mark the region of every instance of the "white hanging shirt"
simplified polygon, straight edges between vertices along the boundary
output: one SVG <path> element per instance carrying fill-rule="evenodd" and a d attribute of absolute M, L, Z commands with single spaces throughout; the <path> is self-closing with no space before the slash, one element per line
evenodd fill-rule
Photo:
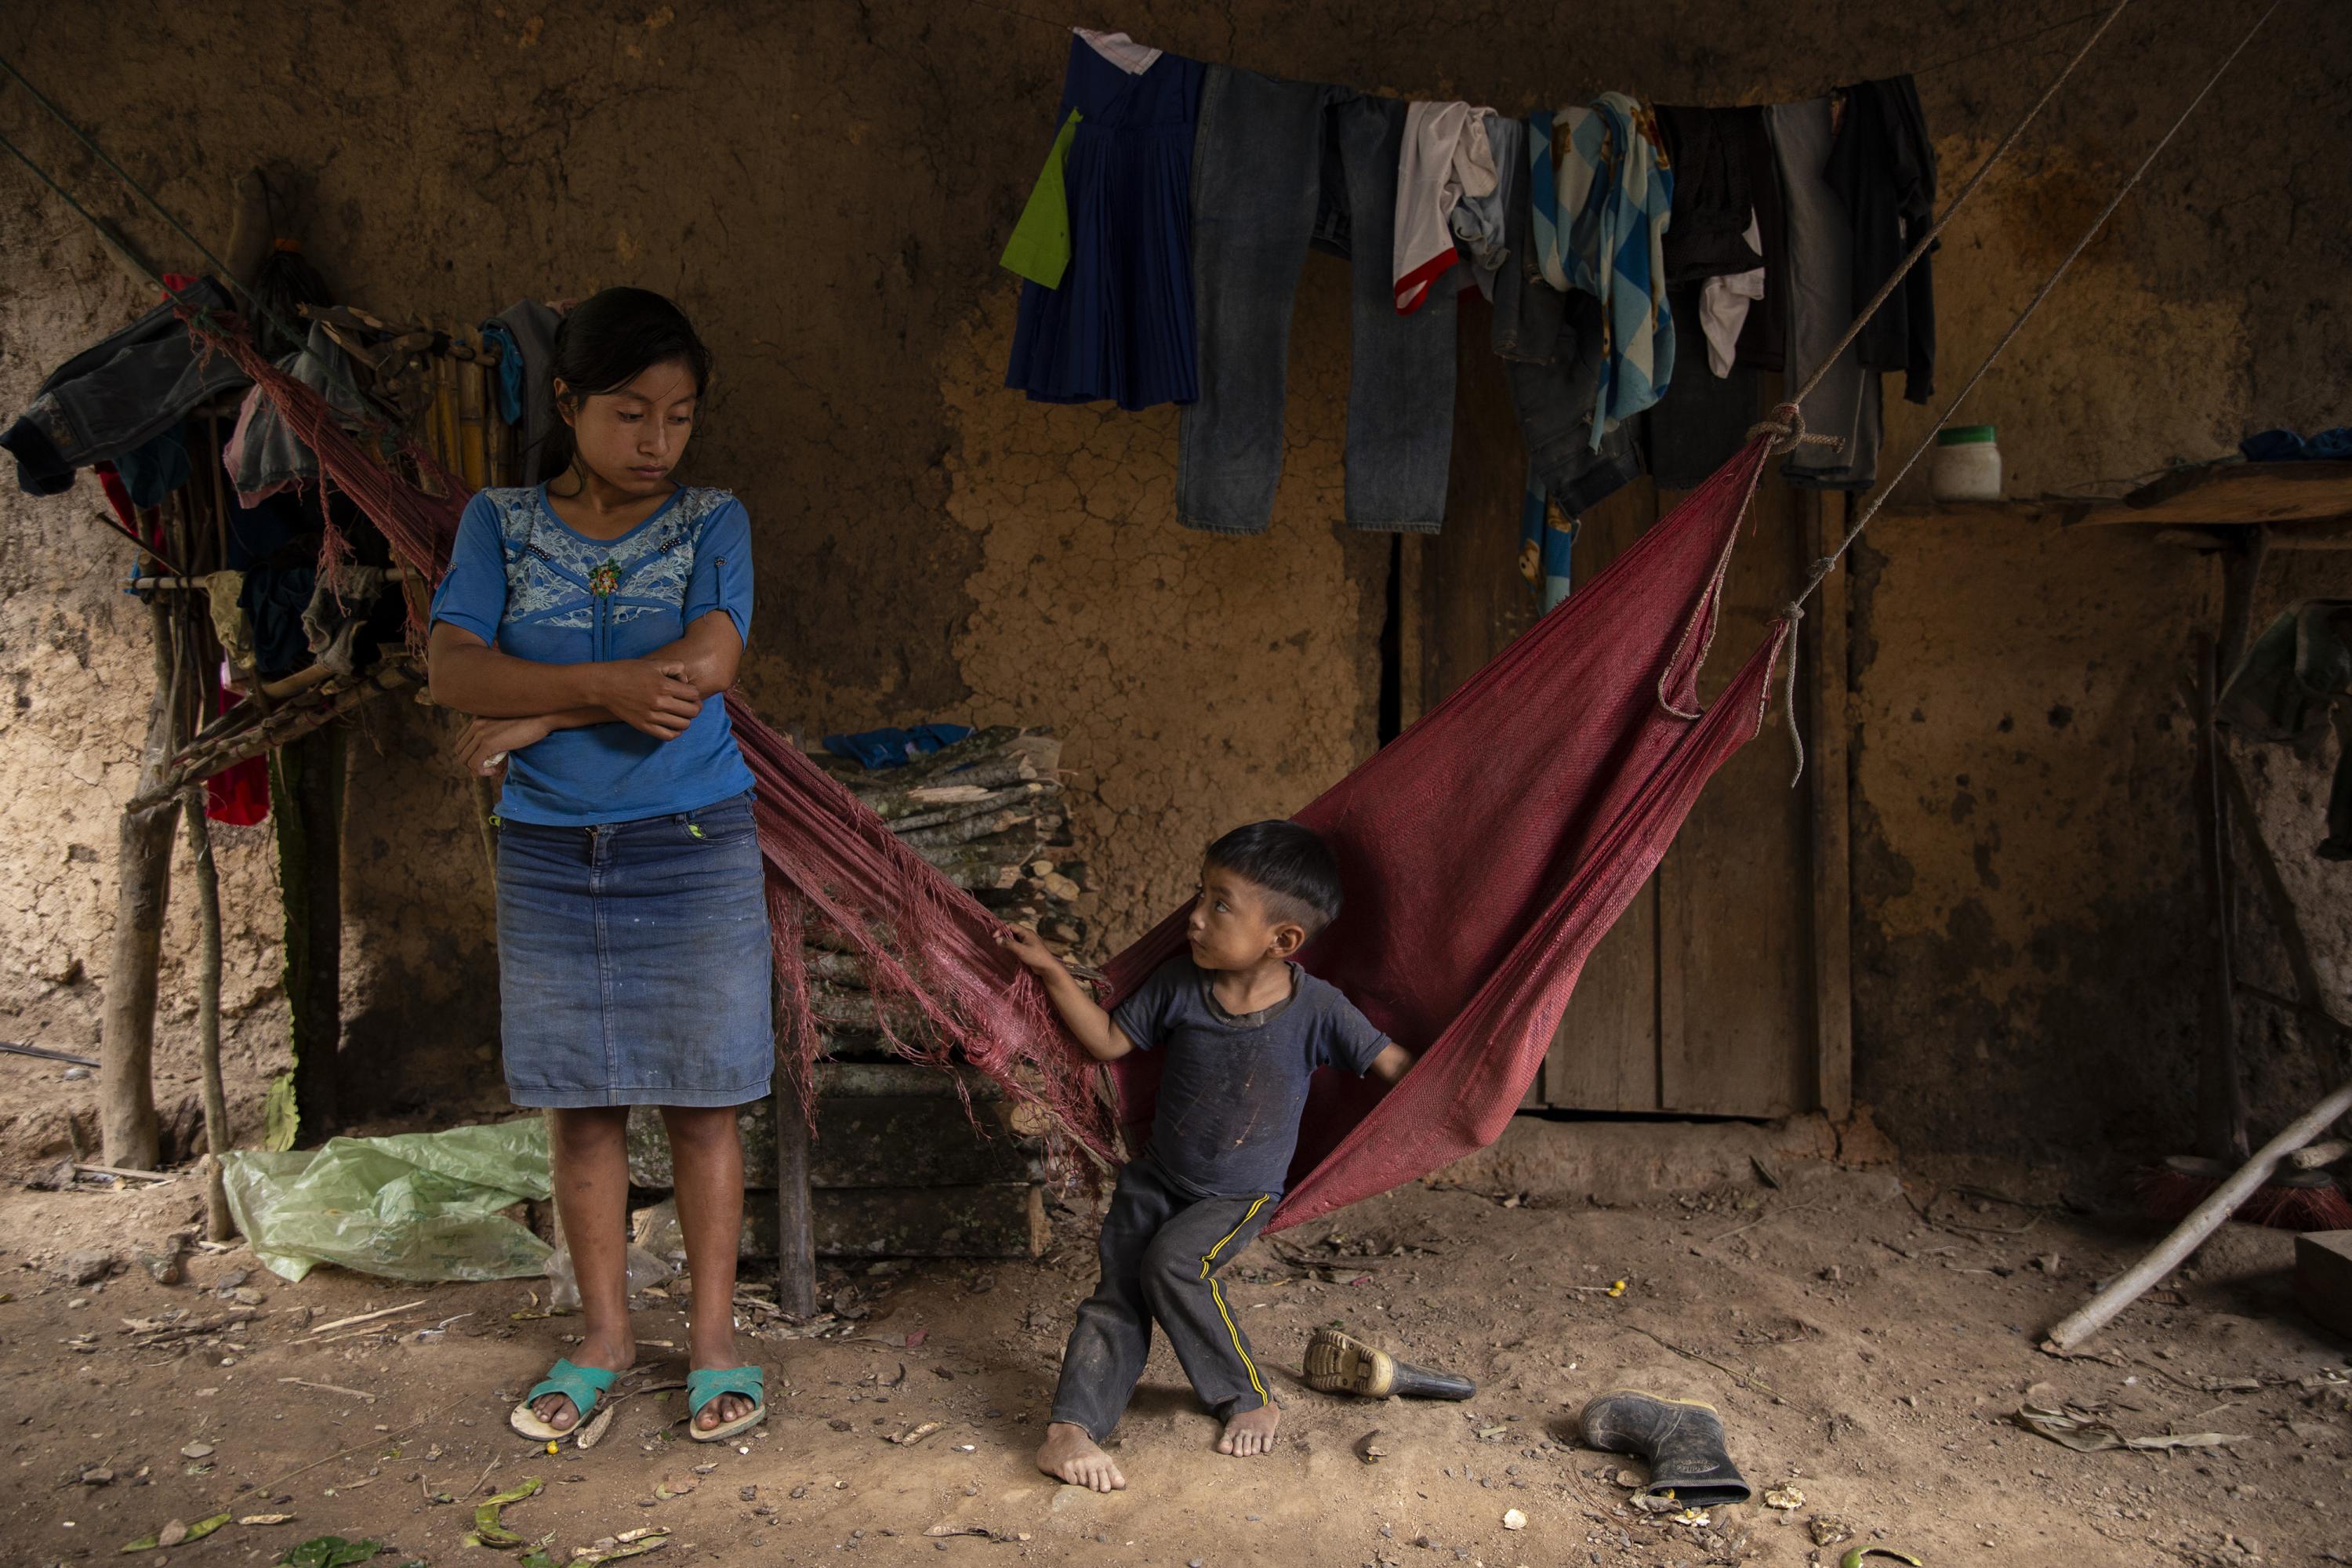
<path fill-rule="evenodd" d="M 1139 76 L 1150 69 L 1162 54 L 1162 50 L 1138 45 L 1124 32 L 1107 34 L 1088 29 L 1073 27 L 1073 32 L 1109 61 L 1132 75 Z"/>
<path fill-rule="evenodd" d="M 1487 121 L 1495 110 L 1461 102 L 1409 103 L 1399 163 L 1392 274 L 1396 309 L 1402 314 L 1412 312 L 1424 301 L 1430 284 L 1454 264 L 1458 255 L 1449 217 L 1460 198 L 1490 196 L 1498 185 Z"/>
<path fill-rule="evenodd" d="M 1727 377 L 1733 369 L 1736 346 L 1752 302 L 1765 297 L 1766 283 L 1765 269 L 1759 267 L 1742 273 L 1709 278 L 1704 285 L 1701 299 L 1701 323 L 1706 342 L 1710 369 L 1717 378 Z M 1753 215 L 1743 237 L 1751 248 L 1761 255 L 1760 227 Z"/>

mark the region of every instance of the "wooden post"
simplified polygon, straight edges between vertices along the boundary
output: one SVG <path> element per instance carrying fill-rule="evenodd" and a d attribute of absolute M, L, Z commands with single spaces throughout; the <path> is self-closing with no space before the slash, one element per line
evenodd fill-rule
<path fill-rule="evenodd" d="M 118 897 L 110 961 L 105 985 L 100 1068 L 100 1131 L 104 1163 L 127 1169 L 153 1169 L 160 1152 L 152 1092 L 152 1064 L 162 929 L 169 900 L 172 845 L 180 803 L 175 795 L 147 810 L 124 813 L 118 828 Z M 169 612 L 161 595 L 150 599 L 148 619 L 155 674 L 140 777 L 133 797 L 145 795 L 167 774 L 176 745 L 179 665 Z M 150 556 L 144 570 L 160 570 Z"/>
<path fill-rule="evenodd" d="M 1852 994 L 1850 959 L 1849 755 L 1847 581 L 1844 570 L 1832 571 L 1799 628 L 1798 646 L 1811 678 L 1807 718 L 1811 839 L 1814 1015 L 1817 1104 L 1832 1121 L 1844 1121 L 1852 1109 Z M 1850 498 L 1814 492 L 1802 501 L 1802 563 L 1829 554 L 1833 534 L 1842 535 Z"/>
<path fill-rule="evenodd" d="M 2194 795 L 2200 859 L 2212 925 L 2213 972 L 2209 984 L 2204 1050 L 2200 1061 L 2197 1125 L 2199 1152 L 2208 1157 L 2233 1163 L 2245 1160 L 2250 1150 L 2243 1090 L 2240 1079 L 2235 1012 L 2235 943 L 2236 883 L 2231 801 L 2221 777 L 2221 744 L 2215 721 L 2221 690 L 2242 660 L 2250 639 L 2254 595 L 2270 544 L 2270 529 L 2257 525 L 2244 531 L 2245 543 L 2220 552 L 2222 575 L 2222 616 L 2218 643 L 2201 647 Z"/>
<path fill-rule="evenodd" d="M 2219 689 L 2218 650 L 2212 642 L 2200 636 L 2198 652 L 2197 710 L 2193 717 L 2196 750 L 2192 784 L 2193 813 L 2206 907 L 2210 963 L 2205 991 L 2203 1049 L 2200 1056 L 2196 1117 L 2199 1152 L 2227 1163 L 2244 1160 L 2248 1149 L 2242 1087 L 2239 1081 L 2235 1009 L 2234 919 L 2227 801 L 2220 782 L 2218 737 L 2214 722 Z"/>
<path fill-rule="evenodd" d="M 336 1127 L 340 1047 L 341 850 L 345 740 L 341 728 L 330 724 L 285 745 L 271 757 L 272 791 L 285 920 L 285 987 L 289 1003 L 296 1142 L 311 1144 L 331 1134 Z"/>
<path fill-rule="evenodd" d="M 222 959 L 222 930 L 216 871 L 207 818 L 205 785 L 199 783 L 187 786 L 184 808 L 198 897 L 201 944 L 197 985 L 197 1015 L 205 1145 L 207 1236 L 213 1241 L 227 1240 L 236 1231 L 226 1197 L 224 1157 L 231 1142 L 220 1060 L 219 1002 Z"/>
<path fill-rule="evenodd" d="M 794 1086 L 794 1077 L 785 1072 L 780 1049 L 776 1088 L 772 1102 L 776 1121 L 778 1231 L 777 1306 L 784 1312 L 802 1319 L 814 1315 L 816 1308 L 813 1215 L 809 1180 L 809 1118 Z M 816 1089 L 812 1082 L 807 1091 L 813 1098 Z"/>

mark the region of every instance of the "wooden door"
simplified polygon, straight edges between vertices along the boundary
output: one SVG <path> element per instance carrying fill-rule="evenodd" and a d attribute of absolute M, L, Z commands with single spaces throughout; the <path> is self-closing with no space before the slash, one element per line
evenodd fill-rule
<path fill-rule="evenodd" d="M 1809 749 L 1804 782 L 1790 788 L 1792 754 L 1777 696 L 1763 734 L 1731 758 L 1704 792 L 1659 869 L 1590 958 L 1528 1105 L 1572 1110 L 1772 1117 L 1821 1108 L 1843 1116 L 1848 1086 L 1843 602 L 1837 578 L 1810 609 L 1800 637 L 1800 719 Z M 1515 570 L 1524 459 L 1499 363 L 1486 350 L 1486 312 L 1465 299 L 1453 477 L 1444 531 L 1407 544 L 1406 604 L 1418 606 L 1406 717 L 1439 700 L 1535 621 L 1537 603 Z M 1794 490 L 1768 476 L 1734 556 L 1715 654 L 1702 678 L 1702 696 L 1711 700 L 1800 585 L 1845 499 Z M 1575 580 L 1590 581 L 1679 499 L 1643 479 L 1587 514 L 1575 548 Z"/>

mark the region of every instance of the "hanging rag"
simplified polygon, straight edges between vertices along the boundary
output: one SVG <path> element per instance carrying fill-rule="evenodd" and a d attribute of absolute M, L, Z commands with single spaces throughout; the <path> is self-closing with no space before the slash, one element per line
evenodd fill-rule
<path fill-rule="evenodd" d="M 1648 449 L 1648 467 L 1659 489 L 1682 491 L 1700 485 L 1746 443 L 1764 407 L 1760 374 L 1751 367 L 1734 365 L 1727 375 L 1692 373 L 1675 376 L 1657 404 L 1640 419 Z M 1688 283 L 1671 286 L 1666 294 L 1684 342 L 1704 337 L 1705 284 Z"/>
<path fill-rule="evenodd" d="M 962 741 L 972 732 L 969 726 L 940 722 L 927 722 L 909 729 L 887 728 L 850 734 L 828 734 L 822 742 L 831 754 L 855 761 L 869 771 L 902 767 L 916 757 L 930 754 Z"/>
<path fill-rule="evenodd" d="M 1851 315 L 1860 315 L 1933 222 L 1937 183 L 1934 153 L 1915 82 L 1906 75 L 1849 87 L 1823 173 L 1851 218 L 1853 232 Z M 1869 372 L 1904 372 L 1906 399 L 1923 404 L 1933 396 L 1936 352 L 1931 246 L 1881 308 L 1864 322 L 1856 345 L 1860 364 Z"/>
<path fill-rule="evenodd" d="M 1519 573 L 1537 594 L 1543 612 L 1549 614 L 1568 597 L 1572 589 L 1572 552 L 1581 525 L 1579 517 L 1562 514 L 1553 504 L 1553 498 L 1540 478 L 1530 468 L 1523 494 Z"/>
<path fill-rule="evenodd" d="M 173 492 L 186 484 L 193 471 L 185 440 L 186 426 L 183 424 L 172 426 L 142 446 L 119 455 L 111 461 L 135 509 L 160 506 Z"/>
<path fill-rule="evenodd" d="M 1065 120 L 1000 259 L 1000 266 L 1047 289 L 1058 288 L 1071 257 L 1071 237 L 1065 174 L 1067 152 L 1082 115 L 1074 108 Z"/>
<path fill-rule="evenodd" d="M 1760 116 L 1753 110 L 1658 107 L 1655 119 L 1673 173 L 1671 221 L 1664 240 L 1664 277 L 1668 285 L 1693 283 L 1760 268 L 1764 261 L 1748 229 L 1753 221 L 1753 201 L 1748 188 L 1753 162 L 1751 140 L 1762 138 Z"/>
<path fill-rule="evenodd" d="M 320 474 L 317 458 L 281 418 L 273 404 L 257 390 L 247 394 L 224 450 L 223 462 L 240 506 L 253 510 L 272 495 L 314 483 Z M 279 361 L 278 367 L 320 393 L 328 405 L 351 423 L 364 421 L 369 412 L 355 389 L 351 362 L 320 322 L 315 322 L 306 348 Z"/>
<path fill-rule="evenodd" d="M 1391 268 L 1396 310 L 1411 314 L 1427 298 L 1430 283 L 1459 259 L 1454 219 L 1463 200 L 1492 198 L 1498 185 L 1493 142 L 1486 129 L 1496 111 L 1461 102 L 1408 104 L 1397 178 Z"/>
<path fill-rule="evenodd" d="M 1763 259 L 1760 297 L 1747 312 L 1738 334 L 1735 361 L 1761 372 L 1783 371 L 1788 333 L 1786 301 L 1789 291 L 1789 258 L 1784 205 L 1776 149 L 1769 130 L 1766 110 L 1750 110 L 1755 133 L 1747 140 L 1750 164 L 1748 182 L 1756 237 L 1752 243 Z"/>
<path fill-rule="evenodd" d="M 501 344 L 499 380 L 502 415 L 517 435 L 518 484 L 535 485 L 551 477 L 545 467 L 546 443 L 558 424 L 551 385 L 553 342 L 562 316 L 553 308 L 538 300 L 524 300 L 480 324 L 486 333 L 495 329 Z"/>
<path fill-rule="evenodd" d="M 2338 461 L 2352 458 L 2352 427 L 2337 426 L 2318 431 L 2306 438 L 2292 429 L 2277 428 L 2262 431 L 2243 438 L 2239 444 L 2241 455 L 2249 462 L 2313 461 Z"/>
<path fill-rule="evenodd" d="M 75 469 L 122 458 L 180 425 L 191 410 L 247 383 L 237 363 L 223 355 L 197 353 L 178 317 L 179 305 L 167 300 L 121 331 L 72 356 L 41 383 L 31 404 L 0 436 L 0 445 L 16 459 L 19 489 L 31 495 L 58 494 L 72 486 Z M 180 293 L 193 310 L 218 313 L 231 309 L 227 292 L 209 278 L 185 280 Z"/>
<path fill-rule="evenodd" d="M 1543 277 L 1556 291 L 1580 290 L 1601 301 L 1608 340 L 1590 440 L 1597 451 L 1607 428 L 1649 407 L 1664 394 L 1675 368 L 1676 337 L 1664 297 L 1664 240 L 1671 217 L 1674 181 L 1650 111 L 1627 95 L 1610 92 L 1592 105 L 1530 114 L 1528 141 L 1533 246 Z"/>
<path fill-rule="evenodd" d="M 1730 550 L 1769 449 L 1761 436 L 1596 577 L 1389 746 L 1297 815 L 1330 844 L 1349 895 L 1346 912 L 1300 955 L 1304 967 L 1336 985 L 1380 1028 L 1419 1050 L 1415 1069 L 1382 1098 L 1322 1080 L 1311 1091 L 1288 1191 L 1268 1228 L 1296 1224 L 1426 1174 L 1499 1137 L 1545 1058 L 1583 962 L 1654 871 L 1706 782 L 1760 726 L 1789 620 L 1774 625 L 1709 707 L 1698 704 L 1698 676 L 1717 628 Z M 867 970 L 879 1028 L 909 1060 L 976 1067 L 1019 1102 L 1039 1107 L 1053 1137 L 1111 1157 L 1110 1121 L 1094 1090 L 1097 1067 L 1055 1025 L 1041 987 L 995 940 L 1002 924 L 967 893 L 951 886 L 869 810 L 730 693 L 730 721 L 757 782 L 757 820 L 776 945 L 780 1025 L 804 1090 L 818 1044 L 802 947 L 812 923 L 854 950 Z M 316 434 L 322 467 L 371 516 L 404 563 L 436 576 L 446 563 L 466 487 L 451 479 L 446 498 L 368 481 L 373 463 L 317 396 L 240 342 L 195 330 L 243 363 L 293 424 Z M 1124 999 L 1186 942 L 1181 908 L 1110 963 L 1110 1003 Z M 1135 1053 L 1113 1065 L 1122 1123 L 1151 1121 L 1158 1053 Z M 894 1003 L 929 1029 L 910 1036 L 894 1023 Z M 446 473 L 405 442 L 436 482 Z"/>
<path fill-rule="evenodd" d="M 1495 172 L 1495 186 L 1484 195 L 1464 194 L 1454 205 L 1449 220 L 1453 233 L 1471 261 L 1473 277 L 1481 293 L 1491 302 L 1498 300 L 1500 281 L 1507 265 L 1514 265 L 1509 209 L 1512 201 L 1525 202 L 1527 124 L 1514 117 L 1489 112 L 1484 121 L 1488 140 L 1487 160 Z"/>
<path fill-rule="evenodd" d="M 1710 371 L 1718 378 L 1730 376 L 1738 362 L 1738 344 L 1753 305 L 1765 297 L 1767 268 L 1760 265 L 1748 271 L 1709 278 L 1702 286 L 1700 300 L 1700 321 L 1706 343 Z M 1745 237 L 1752 247 L 1761 248 L 1760 223 L 1752 214 Z"/>
<path fill-rule="evenodd" d="M 2230 678 L 2216 706 L 2215 722 L 2263 742 L 2287 744 L 2307 761 L 2315 760 L 2332 729 L 2338 741 L 2338 757 L 2331 781 L 2326 815 L 2327 834 L 2315 848 L 2321 859 L 2352 860 L 2352 599 L 2312 599 L 2292 605 L 2265 628 Z"/>

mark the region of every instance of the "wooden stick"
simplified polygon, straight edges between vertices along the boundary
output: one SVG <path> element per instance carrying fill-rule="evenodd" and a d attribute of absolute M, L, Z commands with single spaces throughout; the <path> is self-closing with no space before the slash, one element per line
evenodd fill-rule
<path fill-rule="evenodd" d="M 376 1394 L 329 1384 L 313 1382 L 292 1376 L 282 1376 L 277 1380 L 281 1384 L 289 1384 L 350 1396 L 373 1404 L 381 1396 Z"/>
<path fill-rule="evenodd" d="M 192 577 L 163 574 L 136 576 L 127 584 L 128 588 L 142 594 L 158 592 L 205 592 L 209 586 L 208 579 L 201 575 Z M 384 568 L 386 579 L 402 582 L 423 582 L 422 574 L 404 565 Z"/>
<path fill-rule="evenodd" d="M 16 1042 L 0 1042 L 0 1052 L 63 1062 L 71 1065 L 95 1068 L 100 1065 L 99 1058 Z"/>
<path fill-rule="evenodd" d="M 2289 1155 L 2287 1163 L 2292 1168 L 2299 1170 L 2314 1170 L 2325 1168 L 2352 1153 L 2352 1141 L 2339 1139 L 2314 1144 Z"/>
<path fill-rule="evenodd" d="M 392 1315 L 425 1305 L 427 1299 L 421 1298 L 413 1301 L 364 1313 L 349 1316 L 311 1327 L 308 1331 L 312 1336 L 336 1329 L 351 1326 Z"/>
<path fill-rule="evenodd" d="M 2044 1348 L 2068 1352 L 2097 1331 L 2177 1267 L 2234 1213 L 2257 1188 L 2268 1182 L 2284 1158 L 2315 1141 L 2337 1120 L 2352 1110 L 2352 1081 L 2347 1081 L 2266 1143 L 2252 1158 L 2202 1202 L 2150 1253 L 2051 1331 Z"/>
<path fill-rule="evenodd" d="M 198 1037 L 206 1149 L 206 1235 L 211 1241 L 226 1241 L 236 1233 L 226 1191 L 224 1158 L 231 1142 L 220 1059 L 220 984 L 222 963 L 222 925 L 217 876 L 208 823 L 205 792 L 201 782 L 187 784 L 183 806 L 196 886 L 201 939 L 197 987 Z"/>
<path fill-rule="evenodd" d="M 371 699 L 411 683 L 415 678 L 414 662 L 398 655 L 349 686 L 334 689 L 316 704 L 286 708 L 242 727 L 234 736 L 187 752 L 165 778 L 134 798 L 129 811 L 147 810 L 173 798 L 191 782 L 205 779 L 247 759 L 278 748 L 313 732 Z"/>
<path fill-rule="evenodd" d="M 100 1164 L 76 1163 L 73 1167 L 76 1172 L 125 1179 L 140 1180 L 153 1183 L 165 1183 L 177 1179 L 177 1173 L 163 1173 L 149 1170 L 137 1170 Z"/>

